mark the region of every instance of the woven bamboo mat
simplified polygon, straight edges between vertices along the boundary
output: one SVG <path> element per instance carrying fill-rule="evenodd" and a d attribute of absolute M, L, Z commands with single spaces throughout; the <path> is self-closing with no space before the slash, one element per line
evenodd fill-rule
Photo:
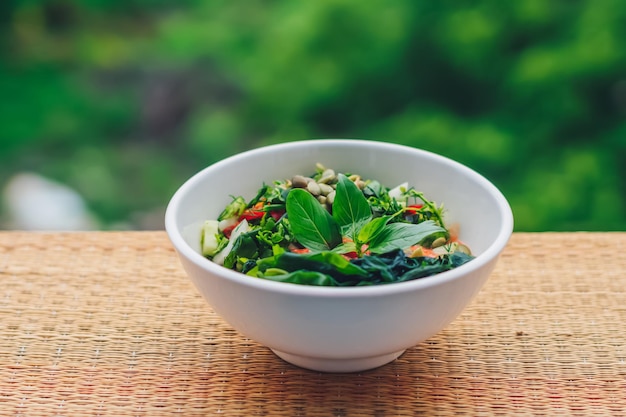
<path fill-rule="evenodd" d="M 239 335 L 213 313 L 186 278 L 164 232 L 103 232 L 68 234 L 2 232 L 0 236 L 0 416 L 81 415 L 133 416 L 206 415 L 277 416 L 553 415 L 626 415 L 626 233 L 515 234 L 485 288 L 467 310 L 441 333 L 411 349 L 393 363 L 371 371 L 352 374 L 325 374 L 299 369 L 280 360 L 266 348 Z"/>

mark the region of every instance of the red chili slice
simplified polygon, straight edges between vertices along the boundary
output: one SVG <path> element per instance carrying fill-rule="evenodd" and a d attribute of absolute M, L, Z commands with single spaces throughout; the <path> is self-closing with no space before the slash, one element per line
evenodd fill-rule
<path fill-rule="evenodd" d="M 410 214 L 414 214 L 418 212 L 423 206 L 423 204 L 413 204 L 415 205 L 410 205 L 405 208 L 406 213 Z"/>
<path fill-rule="evenodd" d="M 295 249 L 291 249 L 290 252 L 298 254 L 303 254 L 310 253 L 310 250 L 307 248 L 293 248 Z"/>
<path fill-rule="evenodd" d="M 247 210 L 246 210 L 240 215 L 239 219 L 240 221 L 244 219 L 248 221 L 254 220 L 261 219 L 265 213 L 265 212 L 261 210 L 249 209 Z"/>

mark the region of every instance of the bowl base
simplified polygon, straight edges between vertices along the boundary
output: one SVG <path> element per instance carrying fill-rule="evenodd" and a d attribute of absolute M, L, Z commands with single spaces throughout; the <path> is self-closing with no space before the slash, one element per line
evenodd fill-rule
<path fill-rule="evenodd" d="M 340 373 L 345 372 L 355 372 L 364 371 L 379 367 L 393 361 L 406 351 L 404 350 L 378 356 L 352 359 L 337 359 L 321 358 L 302 356 L 288 353 L 272 349 L 275 354 L 283 360 L 299 367 L 322 372 Z"/>

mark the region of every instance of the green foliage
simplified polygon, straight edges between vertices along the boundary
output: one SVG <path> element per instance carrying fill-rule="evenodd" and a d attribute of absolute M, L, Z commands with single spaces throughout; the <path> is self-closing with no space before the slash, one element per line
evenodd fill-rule
<path fill-rule="evenodd" d="M 294 189 L 289 192 L 286 201 L 286 207 L 292 232 L 298 241 L 307 248 L 313 251 L 329 251 L 341 243 L 342 239 L 339 226 L 326 209 L 307 191 L 303 189 Z"/>
<path fill-rule="evenodd" d="M 616 0 L 551 1 L 531 0 L 504 2 L 491 0 L 443 2 L 401 0 L 397 2 L 340 0 L 319 2 L 261 1 L 229 2 L 225 1 L 13 0 L 0 4 L 0 121 L 0 181 L 21 170 L 33 170 L 78 188 L 107 228 L 126 223 L 139 227 L 134 214 L 164 207 L 176 186 L 197 170 L 228 155 L 264 144 L 321 137 L 353 137 L 391 141 L 428 149 L 459 160 L 487 176 L 504 192 L 513 206 L 517 230 L 625 230 L 626 221 L 626 3 Z"/>

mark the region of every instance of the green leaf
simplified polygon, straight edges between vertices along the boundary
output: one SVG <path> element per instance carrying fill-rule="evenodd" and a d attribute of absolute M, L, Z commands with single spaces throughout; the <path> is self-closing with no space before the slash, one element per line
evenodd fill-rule
<path fill-rule="evenodd" d="M 387 223 L 390 219 L 390 216 L 385 216 L 376 218 L 371 221 L 363 226 L 359 231 L 357 236 L 357 240 L 364 243 L 369 242 L 375 238 L 384 230 Z"/>
<path fill-rule="evenodd" d="M 355 265 L 338 253 L 326 251 L 310 254 L 297 254 L 286 252 L 278 256 L 263 259 L 258 261 L 257 266 L 264 275 L 268 269 L 277 268 L 289 272 L 293 272 L 301 270 L 315 271 L 330 275 L 336 278 L 344 278 L 350 276 L 367 276 L 367 272 Z"/>
<path fill-rule="evenodd" d="M 456 268 L 472 260 L 474 258 L 470 255 L 459 253 L 452 253 L 454 254 L 447 255 L 437 258 L 423 258 L 419 260 L 420 264 L 409 269 L 407 271 L 397 278 L 397 282 L 407 281 L 433 275 Z"/>
<path fill-rule="evenodd" d="M 343 234 L 353 238 L 363 226 L 371 220 L 372 216 L 370 205 L 360 189 L 356 185 L 355 183 L 342 174 L 339 174 L 335 197 L 332 208 L 332 215 L 341 228 Z"/>
<path fill-rule="evenodd" d="M 280 282 L 291 283 L 303 285 L 326 286 L 338 286 L 337 281 L 328 275 L 314 271 L 297 271 L 291 273 L 280 275 L 267 275 L 259 276 L 259 278 Z"/>
<path fill-rule="evenodd" d="M 353 264 L 347 259 L 340 254 L 332 252 L 321 252 L 316 254 L 304 255 L 299 255 L 312 262 L 317 262 L 323 265 L 330 265 L 339 273 L 345 275 L 350 275 L 367 276 L 366 272 L 357 266 Z"/>
<path fill-rule="evenodd" d="M 393 251 L 378 255 L 364 256 L 351 262 L 368 272 L 368 278 L 363 280 L 357 285 L 379 284 L 408 281 L 437 274 L 457 267 L 474 259 L 471 255 L 459 253 L 454 253 L 450 255 L 445 255 L 435 258 L 430 257 L 410 258 L 400 248 Z"/>
<path fill-rule="evenodd" d="M 307 248 L 313 251 L 321 251 L 330 250 L 342 242 L 342 238 L 338 224 L 323 206 L 308 192 L 302 189 L 294 189 L 289 192 L 286 202 L 286 209 L 292 233 L 298 242 Z"/>
<path fill-rule="evenodd" d="M 228 268 L 232 268 L 235 264 L 239 257 L 248 258 L 252 258 L 258 255 L 258 248 L 253 237 L 254 232 L 240 235 L 236 240 L 230 252 L 226 257 L 224 261 L 224 266 Z"/>
<path fill-rule="evenodd" d="M 401 223 L 401 222 L 389 224 L 383 229 L 369 245 L 369 250 L 373 253 L 385 253 L 397 249 L 403 249 L 409 247 L 418 243 L 429 236 L 434 233 L 446 231 L 438 226 L 432 221 L 427 221 L 419 224 Z"/>
<path fill-rule="evenodd" d="M 351 252 L 356 252 L 357 248 L 355 242 L 351 241 L 347 241 L 337 245 L 334 249 L 333 247 L 332 252 L 340 254 L 343 254 Z"/>

